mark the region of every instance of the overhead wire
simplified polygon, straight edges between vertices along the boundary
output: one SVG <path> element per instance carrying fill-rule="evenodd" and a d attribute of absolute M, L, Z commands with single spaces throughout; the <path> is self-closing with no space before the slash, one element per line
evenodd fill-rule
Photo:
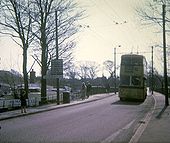
<path fill-rule="evenodd" d="M 111 23 L 112 24 L 108 26 L 112 26 L 112 29 L 114 25 L 118 26 L 120 22 L 116 22 L 116 20 L 115 20 L 117 16 L 119 19 L 122 19 L 117 13 L 116 11 L 112 10 L 112 8 L 107 6 L 110 4 L 106 3 L 104 4 L 108 7 L 108 8 L 107 8 L 105 9 L 104 9 L 100 6 L 99 6 L 97 2 L 93 0 L 89 0 L 94 4 L 95 4 L 96 7 L 101 11 L 103 11 L 101 12 L 105 15 L 105 19 L 106 17 L 108 21 L 109 20 Z M 111 13 L 107 14 L 109 13 L 105 12 L 107 11 L 105 10 L 109 8 L 112 12 L 114 13 L 114 15 Z M 121 29 L 123 28 L 118 29 L 123 32 L 121 33 L 123 33 L 125 32 Z M 93 31 L 94 33 L 94 30 Z"/>
<path fill-rule="evenodd" d="M 114 8 L 107 2 L 109 1 L 104 0 L 105 3 L 112 12 L 119 18 L 123 21 L 125 20 L 114 10 Z"/>
<path fill-rule="evenodd" d="M 114 21 L 116 21 L 112 18 L 118 18 L 122 20 L 123 21 L 124 21 L 122 17 L 114 10 L 108 2 L 109 1 L 104 0 L 104 2 L 107 7 L 107 9 L 108 7 L 110 11 L 111 9 L 111 13 L 108 14 L 106 11 L 106 10 L 99 6 L 97 2 L 93 0 L 88 0 L 90 1 L 104 14 L 108 21 L 109 20 L 112 24 L 113 22 L 113 26 L 115 24 Z M 108 40 L 107 38 L 99 33 L 94 29 L 90 28 L 90 30 L 95 36 L 101 38 L 99 39 L 103 39 L 103 38 Z M 128 32 L 123 28 L 119 28 L 120 31 L 126 35 L 126 37 L 130 37 L 128 36 L 131 35 L 131 37 L 135 37 L 135 34 L 134 36 L 133 32 L 126 33 Z M 129 38 L 129 41 L 131 41 L 131 43 L 134 43 L 134 39 L 135 40 L 137 44 L 138 41 L 136 39 Z M 129 29 L 133 28 L 130 26 L 132 25 L 127 24 L 126 27 Z M 113 44 L 112 41 L 111 43 Z"/>
<path fill-rule="evenodd" d="M 123 19 L 114 9 L 111 5 L 112 4 L 109 4 L 107 0 L 104 0 L 105 3 L 110 10 L 120 19 L 121 19 L 121 23 L 117 22 L 117 24 L 122 25 L 120 24 L 126 24 L 126 26 L 126 28 L 127 26 L 129 30 L 133 27 L 129 27 L 129 24 L 127 24 L 126 23 L 130 22 L 128 21 Z M 118 30 L 122 31 L 122 34 L 123 32 L 126 36 L 126 38 L 127 36 L 128 38 L 130 34 L 132 36 L 130 36 L 131 37 L 135 37 L 134 36 L 132 32 L 127 33 L 127 31 L 123 28 L 122 27 Z M 134 42 L 134 38 L 133 41 L 131 38 L 129 39 L 131 42 L 132 44 Z"/>
<path fill-rule="evenodd" d="M 120 18 L 118 19 L 124 19 L 113 9 L 115 8 L 112 8 L 111 4 L 108 3 L 108 1 L 104 0 L 104 2 L 107 6 L 114 14 L 114 15 L 111 13 L 107 14 L 106 11 L 101 8 L 103 7 L 99 7 L 99 5 L 95 2 L 97 1 L 91 0 L 89 1 L 93 2 L 101 11 L 102 9 L 102 11 L 108 19 L 109 16 L 111 18 L 111 22 L 113 22 L 113 20 L 112 20 L 115 16 L 118 17 Z M 118 29 L 121 31 L 123 32 L 121 33 L 123 33 L 127 36 L 125 37 L 129 37 L 129 36 L 130 34 L 131 36 L 130 37 L 135 37 L 136 35 L 133 34 L 133 32 L 126 33 L 128 32 L 123 28 L 122 27 Z M 130 43 L 134 43 L 134 39 L 136 41 L 137 44 L 138 41 L 137 40 L 133 38 L 133 39 L 131 38 L 128 39 L 132 42 Z M 131 25 L 127 24 L 126 27 L 128 27 L 129 30 L 132 29 L 132 23 Z M 134 27 L 133 29 L 135 29 Z"/>
<path fill-rule="evenodd" d="M 99 11 L 100 9 L 100 13 L 101 12 L 105 15 L 105 19 L 106 17 L 108 21 L 113 22 L 111 20 L 112 18 L 110 14 L 106 14 L 108 13 L 104 10 L 106 9 L 104 9 L 100 6 L 99 6 L 97 2 L 100 2 L 98 1 L 96 2 L 95 0 L 88 0 L 91 1 L 94 5 L 95 3 L 95 5 L 98 9 Z"/>

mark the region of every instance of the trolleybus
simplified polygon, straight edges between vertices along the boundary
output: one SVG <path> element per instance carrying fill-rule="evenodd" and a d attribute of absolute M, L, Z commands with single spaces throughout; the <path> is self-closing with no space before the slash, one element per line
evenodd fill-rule
<path fill-rule="evenodd" d="M 137 100 L 144 101 L 147 95 L 146 79 L 147 77 L 147 65 L 145 57 L 142 55 L 131 54 L 121 55 L 120 77 L 119 94 L 119 96 L 120 100 L 133 99 Z"/>

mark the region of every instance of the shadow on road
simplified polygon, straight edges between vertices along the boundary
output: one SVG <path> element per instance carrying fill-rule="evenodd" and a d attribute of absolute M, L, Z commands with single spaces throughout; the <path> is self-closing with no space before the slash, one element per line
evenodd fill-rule
<path fill-rule="evenodd" d="M 144 102 L 134 101 L 122 101 L 121 100 L 111 103 L 111 105 L 139 105 L 143 103 Z"/>
<path fill-rule="evenodd" d="M 165 110 L 166 110 L 167 106 L 164 106 L 163 108 L 156 117 L 158 119 L 160 119 Z"/>

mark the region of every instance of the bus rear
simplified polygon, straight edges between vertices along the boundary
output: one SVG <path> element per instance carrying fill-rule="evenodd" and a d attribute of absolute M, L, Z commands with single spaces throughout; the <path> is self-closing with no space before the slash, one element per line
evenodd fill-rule
<path fill-rule="evenodd" d="M 119 94 L 120 100 L 131 99 L 139 100 L 144 101 L 146 97 L 146 62 L 145 58 L 141 55 L 138 55 L 131 54 L 127 55 L 122 55 L 121 59 L 120 76 Z"/>

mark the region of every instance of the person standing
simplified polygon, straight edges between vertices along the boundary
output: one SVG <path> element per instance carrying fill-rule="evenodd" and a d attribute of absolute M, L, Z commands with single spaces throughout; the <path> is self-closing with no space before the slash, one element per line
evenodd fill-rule
<path fill-rule="evenodd" d="M 81 92 L 81 97 L 83 101 L 86 97 L 86 92 L 87 88 L 84 82 L 82 83 Z"/>
<path fill-rule="evenodd" d="M 26 93 L 24 89 L 22 89 L 20 90 L 20 94 L 21 108 L 21 113 L 26 113 L 26 104 L 27 106 L 26 97 Z"/>
<path fill-rule="evenodd" d="M 88 99 L 91 93 L 91 89 L 92 87 L 90 83 L 88 81 L 87 86 L 87 97 Z"/>

